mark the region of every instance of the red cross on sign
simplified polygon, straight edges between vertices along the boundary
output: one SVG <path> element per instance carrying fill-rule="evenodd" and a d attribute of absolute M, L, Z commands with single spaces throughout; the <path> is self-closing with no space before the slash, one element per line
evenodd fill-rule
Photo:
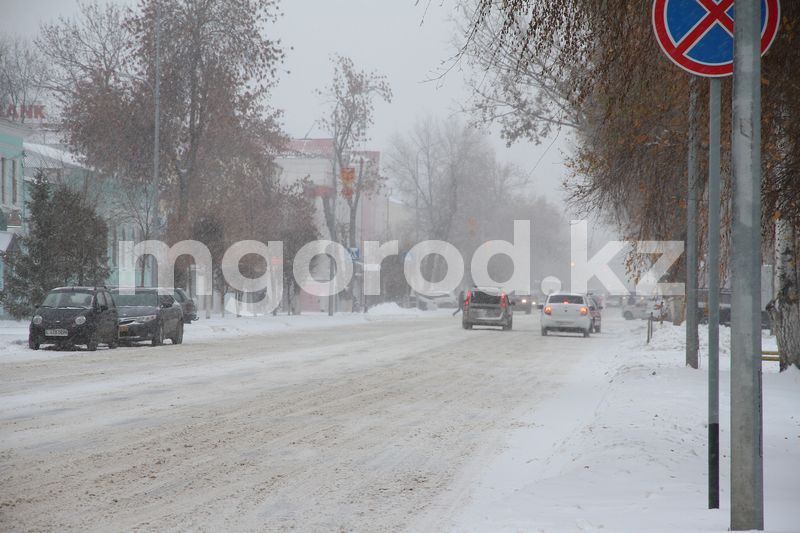
<path fill-rule="evenodd" d="M 733 74 L 733 60 L 734 18 L 735 0 L 654 0 L 652 18 L 654 32 L 660 46 L 669 59 L 684 70 L 696 75 L 712 77 L 727 76 Z M 779 0 L 762 0 L 761 27 L 761 49 L 764 54 L 776 37 L 780 20 L 780 9 Z"/>

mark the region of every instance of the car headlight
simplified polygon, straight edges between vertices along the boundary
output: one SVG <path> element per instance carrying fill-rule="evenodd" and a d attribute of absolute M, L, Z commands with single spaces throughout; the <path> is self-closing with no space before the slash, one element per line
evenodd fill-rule
<path fill-rule="evenodd" d="M 145 315 L 147 316 L 133 317 L 134 321 L 142 323 L 149 322 L 155 320 L 157 317 L 157 315 Z"/>
<path fill-rule="evenodd" d="M 81 316 L 77 316 L 75 320 L 76 325 L 83 325 L 86 321 L 86 317 L 82 315 Z"/>
<path fill-rule="evenodd" d="M 37 315 L 33 317 L 32 322 L 34 325 L 38 325 L 42 324 L 43 319 L 42 316 L 38 315 Z"/>
<path fill-rule="evenodd" d="M 521 301 L 521 303 L 525 304 L 527 303 L 527 299 L 523 298 Z"/>

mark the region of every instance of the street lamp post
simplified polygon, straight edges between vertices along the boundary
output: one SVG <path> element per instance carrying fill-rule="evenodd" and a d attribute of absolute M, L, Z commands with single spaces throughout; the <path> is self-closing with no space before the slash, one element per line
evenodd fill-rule
<path fill-rule="evenodd" d="M 157 226 L 160 226 L 159 200 L 160 180 L 159 155 L 160 157 L 160 45 L 161 23 L 161 7 L 160 2 L 156 2 L 155 13 L 155 78 L 153 91 L 154 93 L 154 140 L 153 171 L 154 219 Z"/>

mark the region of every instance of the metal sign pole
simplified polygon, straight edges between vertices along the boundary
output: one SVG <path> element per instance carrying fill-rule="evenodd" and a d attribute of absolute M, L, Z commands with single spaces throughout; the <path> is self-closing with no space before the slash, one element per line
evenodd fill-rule
<path fill-rule="evenodd" d="M 760 182 L 761 144 L 760 78 L 761 74 L 761 0 L 736 0 L 734 36 L 734 63 L 732 145 L 733 165 L 732 297 L 731 376 L 731 530 L 762 530 L 764 526 L 763 499 L 763 445 L 762 440 L 761 321 L 760 274 L 761 252 L 761 186 Z"/>
<path fill-rule="evenodd" d="M 709 176 L 708 199 L 709 208 L 708 235 L 708 305 L 709 311 L 708 326 L 708 366 L 709 370 L 708 385 L 708 448 L 709 490 L 708 503 L 709 509 L 719 509 L 719 292 L 720 282 L 719 278 L 720 246 L 720 153 L 721 131 L 721 80 L 717 78 L 710 78 L 709 121 Z"/>
<path fill-rule="evenodd" d="M 689 127 L 688 146 L 688 184 L 687 217 L 686 262 L 686 365 L 696 369 L 699 367 L 698 354 L 697 270 L 698 262 L 697 252 L 698 234 L 698 203 L 697 199 L 698 163 L 698 80 L 694 76 L 690 81 Z"/>

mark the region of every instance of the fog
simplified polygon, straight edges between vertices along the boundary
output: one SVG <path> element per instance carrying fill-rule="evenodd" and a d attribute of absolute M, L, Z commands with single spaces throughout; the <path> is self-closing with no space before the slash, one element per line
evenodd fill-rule
<path fill-rule="evenodd" d="M 471 96 L 463 75 L 464 65 L 454 61 L 456 23 L 452 20 L 455 2 L 446 0 L 417 5 L 416 0 L 292 0 L 279 3 L 283 14 L 272 30 L 282 41 L 287 56 L 271 101 L 274 107 L 283 111 L 284 130 L 293 137 L 326 136 L 316 122 L 325 110 L 324 101 L 314 92 L 330 83 L 332 68 L 329 60 L 332 54 L 348 55 L 360 67 L 386 74 L 395 96 L 391 104 L 378 103 L 375 112 L 375 123 L 369 132 L 373 142 L 367 148 L 386 151 L 393 134 L 406 132 L 418 118 L 428 115 L 439 118 L 457 115 L 466 121 L 468 117 L 459 112 Z M 563 162 L 568 146 L 568 132 L 563 132 L 537 146 L 529 143 L 517 144 L 508 149 L 497 133 L 493 131 L 492 138 L 500 160 L 515 163 L 532 176 L 530 191 L 560 205 L 564 197 L 561 184 L 566 172 Z M 62 16 L 69 17 L 78 11 L 78 0 L 31 0 L 26 2 L 5 1 L 0 19 L 0 33 L 33 37 L 41 24 Z M 119 0 L 116 4 L 135 6 L 134 0 Z"/>

